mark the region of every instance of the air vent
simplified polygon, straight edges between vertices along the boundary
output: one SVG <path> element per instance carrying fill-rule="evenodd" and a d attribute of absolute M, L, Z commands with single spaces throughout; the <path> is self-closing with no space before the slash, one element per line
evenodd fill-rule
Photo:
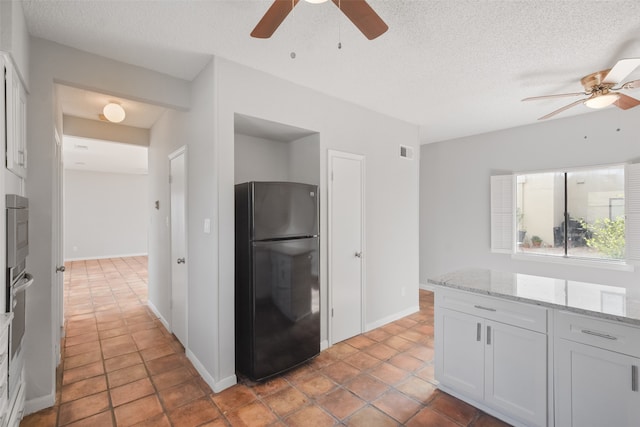
<path fill-rule="evenodd" d="M 413 150 L 413 148 L 411 147 L 400 145 L 400 157 L 408 159 L 413 159 L 414 155 Z"/>

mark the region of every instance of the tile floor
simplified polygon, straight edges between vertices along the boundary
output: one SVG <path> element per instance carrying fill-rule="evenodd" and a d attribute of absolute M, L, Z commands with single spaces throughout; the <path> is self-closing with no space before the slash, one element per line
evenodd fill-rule
<path fill-rule="evenodd" d="M 55 406 L 26 417 L 21 423 L 21 427 L 42 426 L 180 426 L 335 426 L 462 426 L 483 427 L 507 425 L 492 417 L 436 389 L 433 384 L 433 294 L 420 290 L 420 312 L 333 346 L 305 365 L 260 385 L 241 379 L 239 384 L 220 393 L 213 393 L 186 358 L 183 348 L 147 307 L 147 261 L 145 257 L 69 262 L 65 273 L 66 337 L 63 342 L 63 361 L 58 371 L 58 393 Z"/>

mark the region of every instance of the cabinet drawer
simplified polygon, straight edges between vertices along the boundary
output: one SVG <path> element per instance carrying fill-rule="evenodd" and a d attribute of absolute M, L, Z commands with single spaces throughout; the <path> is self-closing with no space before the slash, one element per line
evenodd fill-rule
<path fill-rule="evenodd" d="M 556 315 L 555 330 L 556 337 L 567 339 L 576 342 L 594 346 L 640 358 L 640 329 L 623 323 L 599 319 L 582 315 L 558 310 Z"/>
<path fill-rule="evenodd" d="M 523 303 L 462 291 L 446 288 L 436 287 L 436 306 L 440 306 L 470 314 L 480 317 L 542 333 L 547 333 L 547 309 L 544 307 Z"/>

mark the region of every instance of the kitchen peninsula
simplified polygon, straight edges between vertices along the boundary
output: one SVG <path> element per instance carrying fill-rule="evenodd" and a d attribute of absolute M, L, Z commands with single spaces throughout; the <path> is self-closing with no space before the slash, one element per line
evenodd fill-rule
<path fill-rule="evenodd" d="M 637 426 L 640 415 L 639 369 L 640 365 L 640 286 L 635 289 L 483 269 L 464 269 L 428 280 L 435 286 L 435 375 L 441 389 L 516 426 Z"/>

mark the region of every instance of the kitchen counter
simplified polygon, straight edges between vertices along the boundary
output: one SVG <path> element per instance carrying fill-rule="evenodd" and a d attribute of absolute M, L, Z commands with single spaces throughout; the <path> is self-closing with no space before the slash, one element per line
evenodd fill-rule
<path fill-rule="evenodd" d="M 640 326 L 640 287 L 636 289 L 604 285 L 516 273 L 512 273 L 477 268 L 455 271 L 427 280 L 431 284 L 538 305 L 621 322 L 633 325 Z"/>

